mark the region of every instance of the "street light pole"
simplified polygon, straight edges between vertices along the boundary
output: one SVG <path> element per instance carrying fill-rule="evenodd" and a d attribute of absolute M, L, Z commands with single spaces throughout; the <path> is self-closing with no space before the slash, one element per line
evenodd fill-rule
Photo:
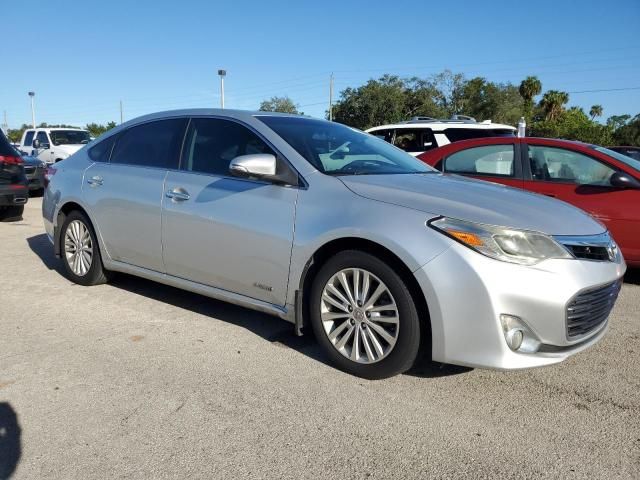
<path fill-rule="evenodd" d="M 34 100 L 35 92 L 31 91 L 29 91 L 28 94 L 29 95 L 31 100 L 32 120 L 32 126 L 35 130 L 36 126 L 35 117 Z"/>
<path fill-rule="evenodd" d="M 224 78 L 226 75 L 226 70 L 222 69 L 218 69 L 218 74 L 220 77 L 220 82 L 221 102 L 221 108 L 224 109 L 225 107 L 225 103 L 224 82 Z"/>
<path fill-rule="evenodd" d="M 334 76 L 332 72 L 330 76 L 329 95 L 329 121 L 333 121 L 333 113 L 332 109 L 333 99 L 334 77 Z"/>

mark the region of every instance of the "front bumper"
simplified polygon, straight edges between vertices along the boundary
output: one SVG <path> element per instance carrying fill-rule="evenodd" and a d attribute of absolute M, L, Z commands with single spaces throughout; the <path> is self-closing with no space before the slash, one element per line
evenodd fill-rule
<path fill-rule="evenodd" d="M 557 363 L 597 342 L 607 330 L 608 320 L 578 338 L 570 338 L 567 334 L 567 305 L 578 292 L 620 280 L 627 268 L 622 257 L 616 262 L 558 259 L 547 260 L 535 266 L 524 266 L 491 259 L 453 241 L 451 247 L 414 273 L 422 289 L 428 304 L 432 330 L 432 358 L 437 361 L 468 366 L 501 369 L 514 369 L 541 366 Z M 542 344 L 536 353 L 523 353 L 511 350 L 507 344 L 500 319 L 501 314 L 519 317 Z"/>

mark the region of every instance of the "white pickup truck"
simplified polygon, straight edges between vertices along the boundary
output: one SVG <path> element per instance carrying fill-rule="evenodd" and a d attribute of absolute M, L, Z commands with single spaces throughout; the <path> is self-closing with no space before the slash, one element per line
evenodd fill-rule
<path fill-rule="evenodd" d="M 91 139 L 89 132 L 81 129 L 67 128 L 38 128 L 25 130 L 18 149 L 49 164 L 57 162 L 66 158 L 74 153 L 92 140 Z"/>

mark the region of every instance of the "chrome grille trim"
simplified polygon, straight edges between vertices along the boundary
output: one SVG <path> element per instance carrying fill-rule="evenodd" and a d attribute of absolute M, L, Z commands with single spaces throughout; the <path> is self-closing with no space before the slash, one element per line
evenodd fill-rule
<path fill-rule="evenodd" d="M 613 262 L 619 260 L 619 249 L 607 231 L 601 234 L 586 236 L 554 236 L 554 239 L 559 243 L 575 258 L 583 260 Z"/>
<path fill-rule="evenodd" d="M 621 288 L 622 280 L 617 281 L 585 290 L 577 294 L 568 304 L 566 308 L 566 319 L 567 339 L 574 340 L 590 333 L 596 329 L 606 321 L 615 303 Z"/>

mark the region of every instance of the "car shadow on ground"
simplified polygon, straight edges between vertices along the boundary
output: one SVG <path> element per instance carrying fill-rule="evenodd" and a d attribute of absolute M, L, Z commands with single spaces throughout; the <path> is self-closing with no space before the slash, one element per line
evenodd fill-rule
<path fill-rule="evenodd" d="M 5 402 L 0 402 L 0 479 L 9 479 L 15 471 L 21 457 L 22 452 L 21 437 L 21 430 L 16 413 L 9 403 Z"/>
<path fill-rule="evenodd" d="M 330 365 L 316 341 L 310 328 L 306 328 L 304 336 L 295 336 L 292 324 L 282 319 L 183 290 L 134 276 L 118 273 L 108 284 L 112 286 L 202 315 L 244 328 L 277 346 L 290 348 L 323 364 Z M 428 359 L 420 359 L 406 375 L 428 378 L 434 378 L 459 374 L 472 370 L 468 368 L 430 362 Z M 27 244 L 49 270 L 54 270 L 63 275 L 62 262 L 55 257 L 51 243 L 45 233 L 27 238 Z"/>

